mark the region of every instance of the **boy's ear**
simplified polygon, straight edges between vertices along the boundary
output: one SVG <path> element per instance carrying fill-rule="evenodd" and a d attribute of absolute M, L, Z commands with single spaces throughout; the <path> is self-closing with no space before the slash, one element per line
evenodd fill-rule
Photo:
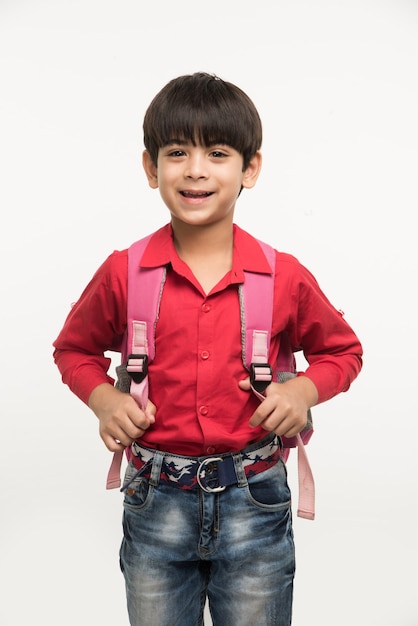
<path fill-rule="evenodd" d="M 247 188 L 252 188 L 256 183 L 261 170 L 262 160 L 262 156 L 260 151 L 257 151 L 246 169 L 243 173 L 242 180 L 242 187 Z"/>
<path fill-rule="evenodd" d="M 157 167 L 153 162 L 149 153 L 146 149 L 142 155 L 142 164 L 146 175 L 148 180 L 149 186 L 154 189 L 158 188 L 158 184 Z"/>

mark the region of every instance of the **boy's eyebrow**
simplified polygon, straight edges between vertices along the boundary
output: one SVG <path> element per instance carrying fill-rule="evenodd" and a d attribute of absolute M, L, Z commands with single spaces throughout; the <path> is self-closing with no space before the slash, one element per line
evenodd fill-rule
<path fill-rule="evenodd" d="M 180 139 L 172 138 L 174 139 L 170 139 L 163 145 L 165 146 L 178 145 L 183 146 L 192 144 L 195 145 L 191 140 L 187 139 Z M 205 147 L 209 148 L 213 146 L 218 146 L 231 147 L 230 144 L 229 144 L 224 141 L 214 141 Z"/>
<path fill-rule="evenodd" d="M 191 142 L 185 139 L 181 139 L 174 138 L 170 139 L 164 144 L 168 146 L 171 145 L 185 145 L 191 143 Z"/>

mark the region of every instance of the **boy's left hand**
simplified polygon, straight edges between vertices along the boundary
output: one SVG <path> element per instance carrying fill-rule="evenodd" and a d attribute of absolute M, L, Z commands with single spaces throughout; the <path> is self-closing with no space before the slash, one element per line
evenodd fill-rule
<path fill-rule="evenodd" d="M 313 382 L 305 376 L 298 376 L 284 383 L 272 383 L 266 388 L 265 399 L 260 404 L 250 419 L 249 423 L 251 427 L 260 426 L 270 432 L 274 432 L 280 436 L 293 437 L 306 427 L 308 410 L 317 403 L 318 395 L 317 390 Z M 249 377 L 239 382 L 240 388 L 247 391 L 251 389 Z"/>

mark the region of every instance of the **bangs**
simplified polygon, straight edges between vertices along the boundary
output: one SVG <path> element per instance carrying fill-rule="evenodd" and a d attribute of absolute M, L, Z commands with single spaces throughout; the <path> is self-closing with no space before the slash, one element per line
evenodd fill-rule
<path fill-rule="evenodd" d="M 222 107 L 208 107 L 200 109 L 194 108 L 187 104 L 182 103 L 176 108 L 169 107 L 167 114 L 162 114 L 156 128 L 158 134 L 157 143 L 162 147 L 174 141 L 203 145 L 207 147 L 218 144 L 224 144 L 230 146 L 242 154 L 247 146 L 247 138 L 242 126 L 242 119 L 239 121 L 236 115 Z"/>

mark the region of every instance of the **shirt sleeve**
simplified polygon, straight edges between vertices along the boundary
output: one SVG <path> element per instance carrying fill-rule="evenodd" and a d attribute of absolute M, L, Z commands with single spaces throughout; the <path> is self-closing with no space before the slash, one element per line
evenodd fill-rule
<path fill-rule="evenodd" d="M 72 392 L 87 404 L 91 393 L 97 385 L 108 382 L 113 385 L 114 381 L 108 372 L 112 360 L 104 355 L 108 351 L 120 351 L 121 343 L 126 327 L 127 263 L 127 250 L 121 252 L 115 251 L 110 255 L 96 272 L 76 303 L 72 307 L 60 332 L 53 344 L 54 350 L 53 354 L 54 360 L 61 374 L 63 382 L 68 385 Z"/>
<path fill-rule="evenodd" d="M 323 292 L 311 272 L 290 255 L 279 253 L 277 257 L 276 286 L 276 309 L 287 312 L 287 319 L 276 315 L 277 322 L 276 331 L 286 330 L 294 352 L 302 351 L 308 364 L 306 370 L 298 373 L 310 378 L 318 390 L 318 403 L 323 402 L 348 389 L 361 370 L 363 350 L 360 342 L 354 331 L 345 320 L 342 313 L 335 308 Z M 280 302 L 288 302 L 288 307 L 280 306 Z"/>

